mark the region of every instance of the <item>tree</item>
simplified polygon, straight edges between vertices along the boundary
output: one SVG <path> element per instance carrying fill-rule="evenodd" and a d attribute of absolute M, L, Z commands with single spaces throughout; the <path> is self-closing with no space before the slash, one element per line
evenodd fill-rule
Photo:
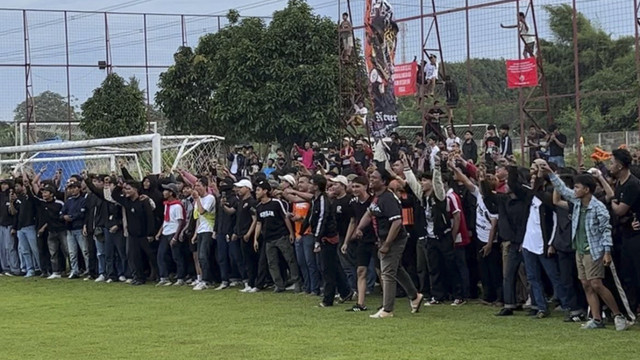
<path fill-rule="evenodd" d="M 337 26 L 331 20 L 313 15 L 309 6 L 303 0 L 290 0 L 285 10 L 275 12 L 268 27 L 261 19 L 249 18 L 236 22 L 216 33 L 203 36 L 195 50 L 181 47 L 174 56 L 175 64 L 160 76 L 159 91 L 156 96 L 156 102 L 169 120 L 169 130 L 179 133 L 213 133 L 223 135 L 232 141 L 245 140 L 264 142 L 277 141 L 286 146 L 309 138 L 320 141 L 336 136 L 340 128 L 338 80 L 338 41 Z"/>
<path fill-rule="evenodd" d="M 143 91 L 139 89 L 138 79 L 131 78 L 127 84 L 122 77 L 114 73 L 108 75 L 101 85 L 93 91 L 93 95 L 82 104 L 83 117 L 80 123 L 80 128 L 90 136 L 98 138 L 134 135 L 143 133 L 146 125 L 146 108 Z"/>
<path fill-rule="evenodd" d="M 70 109 L 68 107 L 67 99 L 63 95 L 47 90 L 32 98 L 34 109 L 32 120 L 39 122 L 69 122 L 69 110 L 71 111 L 71 121 L 77 121 L 79 117 L 75 106 L 72 105 Z M 17 105 L 14 111 L 14 121 L 19 122 L 26 122 L 26 100 Z"/>

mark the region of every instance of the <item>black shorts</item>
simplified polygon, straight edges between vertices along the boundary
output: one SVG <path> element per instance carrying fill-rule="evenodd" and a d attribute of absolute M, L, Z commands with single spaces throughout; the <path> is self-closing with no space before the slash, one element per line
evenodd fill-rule
<path fill-rule="evenodd" d="M 359 242 L 357 246 L 356 253 L 356 265 L 359 267 L 368 267 L 372 257 L 377 256 L 377 247 L 375 243 L 365 242 Z"/>

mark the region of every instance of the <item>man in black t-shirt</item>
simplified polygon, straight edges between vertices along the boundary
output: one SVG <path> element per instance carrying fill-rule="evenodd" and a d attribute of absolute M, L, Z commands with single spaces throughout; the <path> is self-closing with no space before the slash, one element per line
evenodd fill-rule
<path fill-rule="evenodd" d="M 356 237 L 362 238 L 364 229 L 371 223 L 379 245 L 378 253 L 380 260 L 383 297 L 383 307 L 375 314 L 369 316 L 373 318 L 384 318 L 393 317 L 397 282 L 403 287 L 411 301 L 411 309 L 413 313 L 418 313 L 424 296 L 418 293 L 412 280 L 400 263 L 407 240 L 407 234 L 402 224 L 402 211 L 400 203 L 396 196 L 387 189 L 392 177 L 385 169 L 377 169 L 370 175 L 370 187 L 374 193 L 374 197 L 368 211 L 361 220 L 356 231 Z"/>
<path fill-rule="evenodd" d="M 347 194 L 348 180 L 345 176 L 340 175 L 333 178 L 329 179 L 329 183 L 333 192 L 334 198 L 332 203 L 335 209 L 336 215 L 337 228 L 339 239 L 338 248 L 341 248 L 344 243 L 349 227 L 351 216 L 351 202 L 352 196 Z M 345 274 L 349 286 L 354 292 L 357 288 L 356 283 L 356 266 L 355 249 L 346 253 L 338 252 L 341 267 Z"/>
<path fill-rule="evenodd" d="M 353 180 L 351 186 L 354 197 L 350 200 L 350 222 L 345 241 L 341 248 L 341 253 L 344 254 L 355 249 L 355 253 L 357 269 L 357 287 L 358 301 L 352 308 L 347 310 L 355 312 L 366 311 L 365 300 L 365 296 L 367 292 L 367 280 L 369 267 L 372 259 L 376 253 L 375 236 L 373 229 L 370 225 L 364 228 L 361 239 L 354 239 L 353 235 L 362 218 L 368 210 L 372 200 L 372 196 L 368 192 L 368 181 L 364 176 L 359 176 Z"/>
<path fill-rule="evenodd" d="M 632 227 L 632 223 L 640 218 L 640 180 L 630 173 L 629 167 L 632 161 L 632 157 L 629 151 L 625 149 L 617 149 L 612 152 L 611 164 L 609 168 L 609 172 L 616 180 L 615 195 L 611 202 L 612 210 L 619 219 L 620 232 L 622 239 L 622 264 L 621 268 L 625 273 L 624 278 L 626 290 L 631 308 L 635 310 L 640 304 L 640 231 L 636 230 Z"/>
<path fill-rule="evenodd" d="M 253 293 L 258 291 L 256 284 L 256 280 L 258 269 L 259 257 L 253 248 L 253 243 L 251 239 L 254 232 L 257 220 L 256 217 L 256 209 L 257 203 L 251 193 L 253 186 L 249 180 L 244 179 L 234 184 L 239 199 L 237 203 L 236 212 L 236 223 L 232 237 L 232 241 L 236 241 L 240 242 L 243 261 L 247 277 L 244 289 L 239 291 Z"/>
<path fill-rule="evenodd" d="M 562 168 L 565 167 L 564 153 L 564 149 L 567 144 L 567 137 L 563 134 L 561 134 L 556 124 L 554 124 L 549 127 L 549 133 L 547 142 L 549 151 L 549 163 L 555 163 L 557 166 Z"/>
<path fill-rule="evenodd" d="M 280 200 L 271 198 L 269 194 L 271 187 L 267 180 L 262 179 L 256 185 L 256 197 L 259 202 L 256 208 L 257 222 L 254 238 L 254 249 L 257 253 L 259 249 L 258 239 L 261 234 L 265 243 L 267 260 L 270 274 L 275 284 L 274 293 L 285 292 L 286 284 L 280 273 L 279 255 L 280 253 L 288 265 L 291 276 L 291 280 L 294 284 L 294 291 L 297 293 L 301 291 L 301 286 L 298 268 L 292 244 L 295 239 L 294 231 L 284 206 Z"/>

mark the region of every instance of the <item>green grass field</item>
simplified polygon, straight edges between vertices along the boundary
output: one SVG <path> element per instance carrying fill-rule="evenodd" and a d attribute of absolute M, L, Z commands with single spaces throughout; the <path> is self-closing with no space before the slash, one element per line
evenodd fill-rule
<path fill-rule="evenodd" d="M 31 279 L 0 277 L 0 359 L 343 359 L 605 359 L 640 359 L 640 332 L 636 326 L 625 332 L 616 332 L 612 324 L 607 324 L 607 329 L 587 331 L 581 330 L 579 324 L 562 322 L 562 314 L 555 312 L 550 319 L 536 320 L 526 317 L 522 311 L 509 318 L 495 318 L 496 309 L 474 304 L 456 308 L 446 305 L 422 309 L 420 314 L 410 314 L 407 299 L 398 299 L 396 317 L 392 319 L 368 319 L 368 313 L 348 313 L 344 311 L 351 304 L 337 305 L 332 308 L 316 308 L 319 298 L 305 295 L 261 293 L 243 294 L 234 290 L 197 292 L 185 287 L 157 288 L 149 285 L 138 287 L 121 284 L 98 284 L 80 281 Z M 380 304 L 380 296 L 370 297 L 369 306 L 375 308 Z"/>

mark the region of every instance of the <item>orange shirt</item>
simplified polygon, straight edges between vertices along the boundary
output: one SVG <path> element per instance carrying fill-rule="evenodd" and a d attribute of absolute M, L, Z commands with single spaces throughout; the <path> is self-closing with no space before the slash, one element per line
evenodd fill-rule
<path fill-rule="evenodd" d="M 293 214 L 296 218 L 300 218 L 300 220 L 294 222 L 294 227 L 296 236 L 300 234 L 301 227 L 310 209 L 310 203 L 306 202 L 299 202 L 293 204 Z M 311 233 L 311 229 L 309 226 L 306 231 L 301 235 L 306 235 Z"/>

